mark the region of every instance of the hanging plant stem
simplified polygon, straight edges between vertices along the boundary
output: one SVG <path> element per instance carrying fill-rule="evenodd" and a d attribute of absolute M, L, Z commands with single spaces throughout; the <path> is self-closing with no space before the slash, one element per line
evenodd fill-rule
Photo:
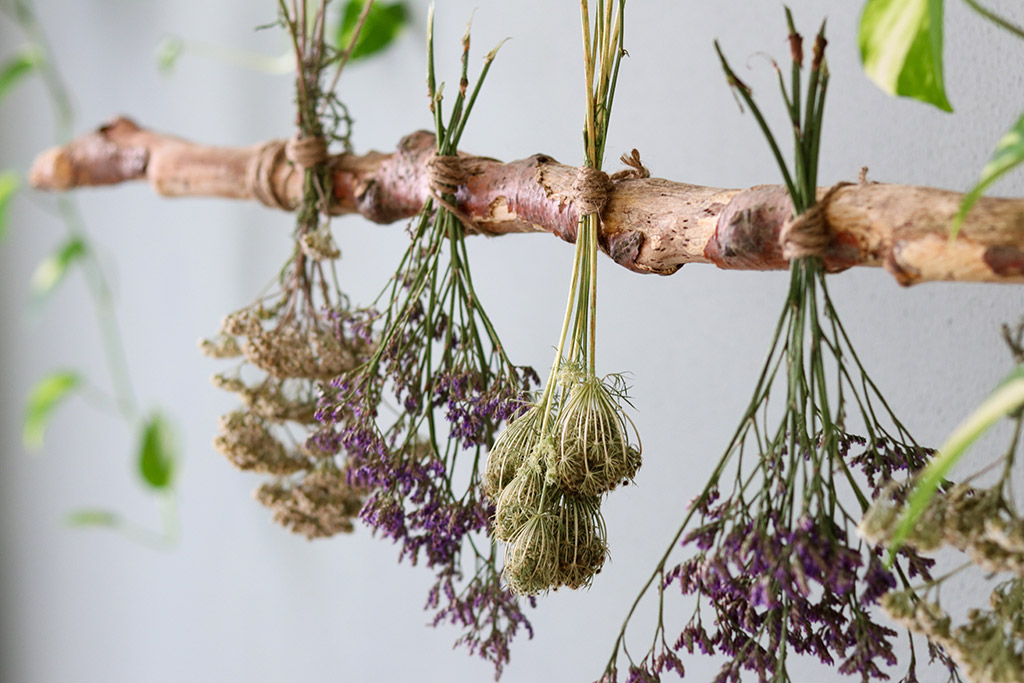
<path fill-rule="evenodd" d="M 629 402 L 621 376 L 597 377 L 596 366 L 597 260 L 600 220 L 612 183 L 601 169 L 619 64 L 624 53 L 622 26 L 625 1 L 596 1 L 593 25 L 588 0 L 581 0 L 586 104 L 584 131 L 585 162 L 573 187 L 579 217 L 573 266 L 564 319 L 550 375 L 537 401 L 499 437 L 489 457 L 485 481 L 486 491 L 496 502 L 494 535 L 507 543 L 504 577 L 516 593 L 534 594 L 564 586 L 578 588 L 589 585 L 607 557 L 606 530 L 600 511 L 601 496 L 633 478 L 640 465 L 639 438 L 621 404 Z"/>
<path fill-rule="evenodd" d="M 893 630 L 874 622 L 870 609 L 884 593 L 915 575 L 927 576 L 931 563 L 910 552 L 902 556 L 891 571 L 883 565 L 881 548 L 859 539 L 854 531 L 873 494 L 897 471 L 922 468 L 928 452 L 913 441 L 868 376 L 852 346 L 830 298 L 820 257 L 809 253 L 793 258 L 789 291 L 752 398 L 731 441 L 627 615 L 604 670 L 605 682 L 616 680 L 621 657 L 625 658 L 631 680 L 654 680 L 665 671 L 683 672 L 682 651 L 729 655 L 714 681 L 738 681 L 745 670 L 763 681 L 790 681 L 786 663 L 790 654 L 814 654 L 821 662 L 862 679 L 889 678 L 883 667 L 894 665 Z M 780 72 L 779 84 L 794 134 L 794 166 L 791 172 L 749 89 L 733 71 L 716 43 L 727 81 L 754 116 L 778 162 L 794 206 L 793 230 L 814 231 L 807 223 L 815 219 L 817 160 L 829 74 L 824 57 L 824 25 L 815 40 L 806 91 L 802 87 L 803 43 L 787 10 L 793 66 L 788 87 Z M 656 590 L 657 619 L 648 648 L 635 660 L 627 646 L 627 632 L 644 597 Z M 697 602 L 678 637 L 666 633 L 666 592 L 674 586 Z M 681 547 L 694 548 L 697 554 L 681 561 L 672 560 Z M 784 392 L 781 416 L 771 394 Z M 947 657 L 930 644 L 934 654 L 952 666 Z"/>
<path fill-rule="evenodd" d="M 524 412 L 530 388 L 540 382 L 531 368 L 513 365 L 474 287 L 464 231 L 474 228 L 458 207 L 457 193 L 466 180 L 456 149 L 499 47 L 488 53 L 473 89 L 469 89 L 470 28 L 462 38 L 461 74 L 446 117 L 443 84 L 437 81 L 434 64 L 433 10 L 431 6 L 427 36 L 427 86 L 437 145 L 431 158 L 430 196 L 410 227 L 410 242 L 390 282 L 377 298 L 375 347 L 364 363 L 334 380 L 322 399 L 317 416 L 323 426 L 316 439 L 323 449 L 343 451 L 350 482 L 368 494 L 359 517 L 376 531 L 402 545 L 400 557 L 416 564 L 422 557 L 438 579 L 428 595 L 427 608 L 434 611 L 434 624 L 450 623 L 464 630 L 458 642 L 492 663 L 498 675 L 509 658 L 509 642 L 521 628 L 532 634 L 519 601 L 500 584 L 500 563 L 494 546 L 485 534 L 494 509 L 482 492 L 483 458 L 502 422 Z M 463 576 L 463 554 L 472 559 L 473 573 Z"/>

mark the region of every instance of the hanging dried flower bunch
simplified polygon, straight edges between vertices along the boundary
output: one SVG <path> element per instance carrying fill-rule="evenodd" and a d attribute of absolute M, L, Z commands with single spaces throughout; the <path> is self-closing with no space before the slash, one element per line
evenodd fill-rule
<path fill-rule="evenodd" d="M 925 577 L 920 585 L 889 593 L 881 599 L 881 606 L 893 620 L 943 646 L 971 682 L 1002 683 L 1024 680 L 1024 519 L 1015 500 L 1012 477 L 1024 428 L 1024 414 L 1015 414 L 1009 444 L 1000 457 L 958 485 L 946 481 L 931 498 L 907 536 L 901 538 L 902 518 L 920 475 L 889 483 L 877 496 L 861 521 L 860 533 L 871 542 L 891 547 L 895 541 L 918 552 L 931 552 L 950 547 L 964 554 L 967 560 L 948 573 L 935 578 Z M 982 572 L 987 578 L 978 578 L 979 582 L 998 580 L 989 597 L 988 609 L 971 608 L 959 626 L 942 604 L 941 593 L 946 582 L 965 571 Z M 1013 331 L 1004 326 L 1004 335 L 1019 368 L 1024 361 L 1024 322 Z M 990 487 L 971 483 L 996 468 L 1000 474 Z"/>
<path fill-rule="evenodd" d="M 684 673 L 680 652 L 727 655 L 715 682 L 738 681 L 745 670 L 761 681 L 790 680 L 786 664 L 790 653 L 807 654 L 862 680 L 890 678 L 883 668 L 896 663 L 893 647 L 896 632 L 876 620 L 871 609 L 885 594 L 915 577 L 929 578 L 932 562 L 907 549 L 887 568 L 881 547 L 857 537 L 856 526 L 870 499 L 895 472 L 920 470 L 930 452 L 918 446 L 896 418 L 859 361 L 830 298 L 821 259 L 814 252 L 828 241 L 816 186 L 822 114 L 828 80 L 823 27 L 814 44 L 806 92 L 802 90 L 803 45 L 787 9 L 793 65 L 788 89 L 780 71 L 780 86 L 795 135 L 795 167 L 791 173 L 748 88 L 736 77 L 719 50 L 727 80 L 754 114 L 780 166 L 793 203 L 795 216 L 780 238 L 792 263 L 789 292 L 750 404 L 703 492 L 693 501 L 675 537 L 627 616 L 601 680 L 616 681 L 620 656 L 628 661 L 629 681 L 656 681 L 668 670 Z M 627 629 L 647 591 L 657 590 L 659 609 L 653 636 L 643 657 L 634 660 L 626 646 Z M 678 635 L 666 632 L 666 594 L 675 589 L 697 603 Z M 948 665 L 953 680 L 959 679 L 946 653 L 931 639 L 928 652 Z M 696 551 L 688 560 L 671 560 L 680 546 Z M 781 412 L 771 398 L 776 389 L 785 393 Z M 915 680 L 913 656 L 905 681 Z"/>
<path fill-rule="evenodd" d="M 601 378 L 596 375 L 596 319 L 598 227 L 611 182 L 601 167 L 617 72 L 623 52 L 622 23 L 624 1 L 598 0 L 592 27 L 587 0 L 581 0 L 587 104 L 584 137 L 586 157 L 574 187 L 579 220 L 572 277 L 565 318 L 551 373 L 539 399 L 500 435 L 490 455 L 484 480 L 487 494 L 496 501 L 494 536 L 507 543 L 504 574 L 509 586 L 517 593 L 534 594 L 564 586 L 575 588 L 588 586 L 607 558 L 606 530 L 600 510 L 601 497 L 634 477 L 641 463 L 639 438 L 622 405 L 627 402 L 626 389 L 620 376 Z"/>
<path fill-rule="evenodd" d="M 204 355 L 223 359 L 240 358 L 236 368 L 214 376 L 214 385 L 237 394 L 243 406 L 221 418 L 214 447 L 240 469 L 275 476 L 256 491 L 256 500 L 272 509 L 274 520 L 309 539 L 351 531 L 366 491 L 353 482 L 333 452 L 307 440 L 317 427 L 316 410 L 327 381 L 362 364 L 374 349 L 367 312 L 353 311 L 338 285 L 334 262 L 340 255 L 324 217 L 328 215 L 330 189 L 326 147 L 338 142 L 348 151 L 348 120 L 344 108 L 324 82 L 331 64 L 340 64 L 341 55 L 324 43 L 325 5 L 308 18 L 305 7 L 291 9 L 280 3 L 280 21 L 290 32 L 301 71 L 297 84 L 298 136 L 286 145 L 280 145 L 297 172 L 304 174 L 304 196 L 297 215 L 293 252 L 277 278 L 277 290 L 226 316 L 216 337 L 199 342 Z"/>
<path fill-rule="evenodd" d="M 436 154 L 431 163 L 430 198 L 410 227 L 411 241 L 390 284 L 378 299 L 380 328 L 374 350 L 359 367 L 338 374 L 325 389 L 316 414 L 323 427 L 309 443 L 314 449 L 343 452 L 350 484 L 368 493 L 359 517 L 373 529 L 401 545 L 401 557 L 415 563 L 422 559 L 438 578 L 428 597 L 427 608 L 435 610 L 434 624 L 449 622 L 464 629 L 458 642 L 494 664 L 498 673 L 508 659 L 508 643 L 520 628 L 530 629 L 519 603 L 501 584 L 500 560 L 486 534 L 494 509 L 481 487 L 484 457 L 500 425 L 527 409 L 529 390 L 540 381 L 532 369 L 512 364 L 475 291 L 464 236 L 474 226 L 458 211 L 456 194 L 467 178 L 457 156 L 458 143 L 497 49 L 489 52 L 473 90 L 469 90 L 468 67 L 470 40 L 469 29 L 463 37 L 459 86 L 447 121 L 443 115 L 442 85 L 436 84 L 433 57 L 433 11 L 428 20 L 428 88 L 436 132 Z M 464 558 L 472 562 L 472 575 L 464 577 Z"/>

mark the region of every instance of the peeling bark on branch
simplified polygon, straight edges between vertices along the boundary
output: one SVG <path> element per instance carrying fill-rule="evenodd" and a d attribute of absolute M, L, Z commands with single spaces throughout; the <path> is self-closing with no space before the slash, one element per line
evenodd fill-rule
<path fill-rule="evenodd" d="M 955 243 L 948 242 L 949 226 L 963 195 L 939 189 L 874 183 L 860 183 L 835 189 L 823 210 L 831 240 L 822 255 L 828 270 L 837 271 L 854 266 L 883 266 L 903 285 L 940 280 L 1024 283 L 1024 199 L 982 198 L 970 212 Z M 687 263 L 711 263 L 724 269 L 775 270 L 788 268 L 779 240 L 780 231 L 792 216 L 792 205 L 782 186 L 758 186 L 742 190 L 711 188 L 655 178 L 628 178 L 615 181 L 602 216 L 601 246 L 616 263 L 639 273 L 671 274 Z M 242 199 L 257 198 L 254 183 L 260 179 L 282 207 L 294 210 L 302 194 L 302 173 L 281 154 L 267 155 L 268 144 L 242 148 L 209 147 L 143 129 L 122 117 L 61 147 L 40 154 L 30 173 L 30 182 L 39 189 L 62 190 L 145 179 L 164 196 L 209 196 Z M 456 192 L 457 207 L 483 234 L 498 235 L 520 232 L 548 232 L 573 243 L 579 215 L 573 201 L 577 169 L 540 154 L 509 163 L 465 154 L 459 156 L 469 179 Z M 421 131 L 402 138 L 395 153 L 332 156 L 333 214 L 358 213 L 376 223 L 389 223 L 414 216 L 430 196 L 428 163 L 435 150 L 434 135 Z M 818 190 L 821 202 L 829 188 Z"/>

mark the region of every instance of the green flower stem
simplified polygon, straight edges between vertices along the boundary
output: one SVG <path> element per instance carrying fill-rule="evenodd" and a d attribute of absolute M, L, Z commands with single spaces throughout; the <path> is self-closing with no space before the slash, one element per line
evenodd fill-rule
<path fill-rule="evenodd" d="M 982 6 L 975 0 L 964 0 L 964 2 L 976 12 L 986 19 L 1017 36 L 1019 38 L 1024 39 L 1024 30 L 1011 22 Z"/>
<path fill-rule="evenodd" d="M 71 238 L 81 241 L 85 246 L 82 261 L 83 272 L 95 309 L 102 340 L 104 353 L 114 391 L 115 404 L 126 421 L 134 424 L 140 420 L 141 412 L 137 404 L 109 285 L 84 226 L 84 222 L 76 202 L 67 196 L 57 199 L 58 210 Z M 50 98 L 55 117 L 55 136 L 61 143 L 71 139 L 73 131 L 73 112 L 69 92 L 55 64 L 52 47 L 40 24 L 29 0 L 10 0 L 15 19 L 34 44 L 38 45 L 44 56 L 40 61 L 40 74 Z"/>

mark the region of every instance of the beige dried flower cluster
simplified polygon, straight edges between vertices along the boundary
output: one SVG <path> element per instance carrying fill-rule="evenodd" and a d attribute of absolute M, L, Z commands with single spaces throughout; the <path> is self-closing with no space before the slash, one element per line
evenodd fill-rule
<path fill-rule="evenodd" d="M 240 336 L 243 340 L 237 346 L 248 362 L 277 379 L 299 378 L 317 380 L 329 380 L 358 366 L 366 356 L 369 344 L 360 340 L 344 340 L 339 338 L 334 327 L 316 315 L 311 319 L 301 319 L 294 315 L 279 317 L 277 311 L 258 305 L 242 309 L 226 316 L 223 321 L 220 335 L 213 340 L 200 343 L 205 353 L 207 342 L 213 349 L 230 348 L 230 343 L 222 340 L 226 336 Z"/>
<path fill-rule="evenodd" d="M 484 477 L 485 493 L 495 501 L 494 537 L 507 543 L 504 574 L 510 588 L 517 593 L 534 594 L 563 586 L 575 589 L 589 585 L 607 558 L 606 530 L 600 510 L 601 496 L 633 478 L 641 463 L 640 448 L 630 443 L 636 432 L 604 382 L 590 375 L 581 377 L 577 373 L 572 377 L 566 376 L 564 401 L 550 401 L 555 408 L 549 415 L 543 407 L 535 406 L 509 425 L 492 447 Z"/>
<path fill-rule="evenodd" d="M 937 603 L 918 598 L 914 591 L 893 591 L 882 597 L 881 604 L 886 613 L 897 622 L 911 630 L 923 634 L 946 650 L 971 683 L 1018 683 L 1024 680 L 1024 655 L 1021 644 L 1024 639 L 1024 578 L 1015 578 L 998 586 L 990 595 L 989 609 L 971 609 L 967 614 L 967 622 L 954 628 L 950 615 Z"/>
<path fill-rule="evenodd" d="M 333 239 L 328 226 L 324 225 L 317 229 L 303 234 L 298 241 L 299 248 L 306 256 L 315 261 L 331 260 L 338 259 L 341 254 Z"/>
<path fill-rule="evenodd" d="M 325 452 L 317 441 L 309 438 L 316 423 L 316 406 L 323 393 L 334 391 L 326 381 L 361 364 L 373 350 L 371 343 L 359 337 L 343 335 L 334 317 L 347 315 L 339 312 L 330 317 L 307 311 L 303 316 L 281 312 L 291 309 L 282 302 L 270 309 L 258 303 L 227 315 L 217 336 L 200 342 L 201 351 L 212 358 L 241 358 L 240 366 L 232 372 L 214 375 L 213 385 L 237 394 L 243 406 L 221 417 L 214 447 L 238 468 L 276 477 L 255 491 L 256 499 L 273 510 L 274 521 L 310 539 L 353 530 L 352 520 L 362 507 L 363 490 L 349 484 L 347 474 L 335 464 L 335 452 Z M 256 381 L 243 380 L 243 372 L 260 376 Z M 261 372 L 246 370 L 247 365 Z"/>
<path fill-rule="evenodd" d="M 920 551 L 928 551 L 947 546 L 966 552 L 974 563 L 989 572 L 1010 572 L 1024 577 L 1024 521 L 1006 500 L 1001 483 L 991 488 L 979 489 L 966 484 L 958 484 L 945 491 L 936 492 L 917 523 L 904 542 Z M 859 528 L 862 536 L 875 544 L 888 544 L 891 540 L 904 510 L 902 493 L 906 486 L 891 485 L 879 495 L 865 514 Z"/>
<path fill-rule="evenodd" d="M 331 536 L 340 533 L 349 533 L 353 531 L 353 519 L 358 515 L 363 503 L 362 493 L 348 484 L 346 473 L 330 463 L 308 473 L 298 482 L 279 480 L 261 485 L 254 493 L 255 499 L 272 509 L 274 520 L 294 532 L 305 536 L 309 539 Z"/>

